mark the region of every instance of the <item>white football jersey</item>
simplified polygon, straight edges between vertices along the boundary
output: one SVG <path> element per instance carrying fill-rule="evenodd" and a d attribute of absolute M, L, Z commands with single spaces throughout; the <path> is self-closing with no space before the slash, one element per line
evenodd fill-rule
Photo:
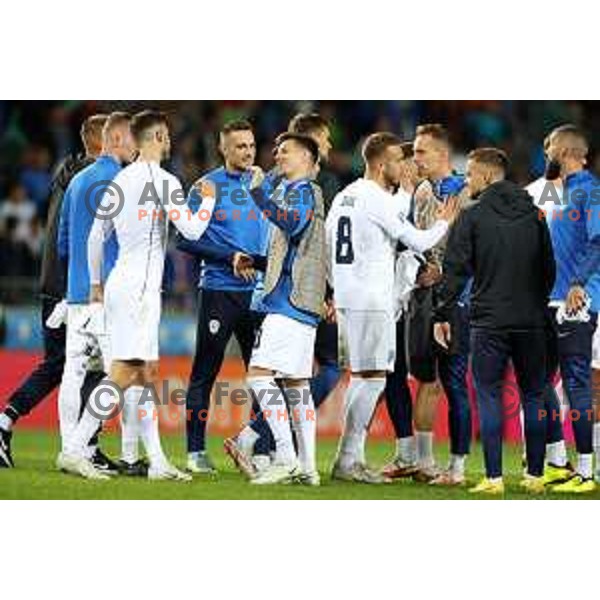
<path fill-rule="evenodd" d="M 136 161 L 119 172 L 113 181 L 113 191 L 106 193 L 101 203 L 108 207 L 114 204 L 115 187 L 120 190 L 122 206 L 110 219 L 95 218 L 88 241 L 88 260 L 92 284 L 99 281 L 102 242 L 111 230 L 115 229 L 119 248 L 117 261 L 109 277 L 120 281 L 128 288 L 137 293 L 155 292 L 160 291 L 162 282 L 168 226 L 170 220 L 187 239 L 198 240 L 208 226 L 214 207 L 214 199 L 203 199 L 202 208 L 206 211 L 201 218 L 199 214 L 192 215 L 183 195 L 182 186 L 178 179 L 155 163 Z"/>
<path fill-rule="evenodd" d="M 552 216 L 553 208 L 559 208 L 552 200 L 557 198 L 562 200 L 563 191 L 562 187 L 562 183 L 560 179 L 552 182 L 542 177 L 527 185 L 525 189 L 533 198 L 534 204 L 546 212 L 546 220 L 548 221 Z M 553 186 L 555 190 L 547 189 L 547 186 Z M 544 197 L 545 203 L 541 204 L 542 197 Z"/>
<path fill-rule="evenodd" d="M 394 282 L 396 249 L 398 240 L 416 252 L 423 252 L 435 246 L 447 232 L 448 224 L 444 221 L 437 221 L 429 230 L 417 230 L 406 218 L 401 204 L 398 199 L 371 180 L 361 178 L 349 185 L 335 197 L 326 221 L 328 270 L 330 282 L 334 290 L 336 308 L 360 310 L 379 310 L 394 311 Z"/>

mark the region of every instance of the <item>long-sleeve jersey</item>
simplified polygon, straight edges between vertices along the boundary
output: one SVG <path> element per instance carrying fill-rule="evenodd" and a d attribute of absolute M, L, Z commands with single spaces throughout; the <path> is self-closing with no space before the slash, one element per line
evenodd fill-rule
<path fill-rule="evenodd" d="M 58 236 L 58 254 L 67 264 L 67 301 L 71 304 L 85 304 L 89 301 L 90 281 L 87 256 L 88 239 L 95 217 L 95 202 L 102 197 L 107 186 L 122 168 L 119 162 L 111 156 L 102 155 L 72 178 L 65 192 L 62 205 Z M 101 280 L 105 281 L 115 263 L 118 251 L 115 235 L 107 236 L 102 264 Z"/>
<path fill-rule="evenodd" d="M 262 212 L 274 226 L 281 230 L 288 239 L 287 251 L 283 261 L 283 266 L 278 280 L 273 290 L 263 295 L 256 303 L 256 310 L 260 312 L 282 314 L 291 318 L 315 327 L 319 321 L 319 317 L 299 309 L 294 306 L 290 300 L 290 296 L 292 288 L 292 270 L 296 259 L 300 239 L 308 227 L 315 211 L 315 200 L 311 184 L 308 179 L 293 181 L 282 180 L 272 192 L 265 185 L 252 191 L 252 196 L 256 204 Z"/>
<path fill-rule="evenodd" d="M 114 229 L 119 246 L 119 254 L 114 268 L 110 276 L 122 281 L 134 294 L 142 295 L 149 292 L 159 292 L 161 288 L 169 221 L 188 239 L 197 240 L 206 230 L 214 209 L 214 198 L 203 198 L 202 208 L 194 215 L 185 200 L 181 184 L 177 178 L 160 167 L 158 163 L 139 160 L 120 171 L 113 181 L 113 188 L 120 190 L 122 208 L 109 218 L 96 218 L 88 241 L 88 255 L 91 283 L 95 284 L 101 282 L 102 244 L 107 235 Z M 104 207 L 114 206 L 115 199 L 107 193 L 101 202 Z"/>
<path fill-rule="evenodd" d="M 181 250 L 190 253 L 203 261 L 203 267 L 198 286 L 205 289 L 235 291 L 252 291 L 257 282 L 247 282 L 233 273 L 231 262 L 234 253 L 240 251 L 252 255 L 265 253 L 265 242 L 269 225 L 253 201 L 249 189 L 252 173 L 234 173 L 227 171 L 223 166 L 206 174 L 203 178 L 215 184 L 217 198 L 214 215 L 201 239 L 197 241 L 190 241 L 179 235 L 177 247 Z M 200 199 L 197 190 L 194 186 L 188 194 L 188 203 L 193 211 L 201 206 Z"/>
<path fill-rule="evenodd" d="M 585 169 L 568 176 L 564 182 L 562 203 L 547 203 L 543 208 L 551 214 L 547 215 L 556 263 L 556 280 L 551 295 L 551 301 L 564 301 L 571 286 L 575 284 L 583 285 L 590 298 L 592 311 L 596 312 L 600 311 L 600 181 Z"/>
<path fill-rule="evenodd" d="M 436 221 L 430 229 L 418 230 L 406 219 L 400 201 L 373 181 L 361 178 L 348 186 L 335 197 L 326 222 L 329 273 L 334 292 L 336 307 L 358 310 L 377 310 L 394 311 L 393 289 L 394 285 L 396 248 L 399 241 L 416 252 L 424 252 L 437 244 L 447 232 L 448 224 L 444 221 Z"/>
<path fill-rule="evenodd" d="M 66 294 L 67 269 L 65 260 L 60 257 L 58 251 L 58 235 L 64 195 L 69 183 L 78 172 L 94 162 L 93 158 L 83 155 L 69 155 L 57 167 L 52 180 L 48 205 L 46 232 L 42 256 L 40 282 L 40 292 L 45 295 L 60 299 L 64 298 Z"/>

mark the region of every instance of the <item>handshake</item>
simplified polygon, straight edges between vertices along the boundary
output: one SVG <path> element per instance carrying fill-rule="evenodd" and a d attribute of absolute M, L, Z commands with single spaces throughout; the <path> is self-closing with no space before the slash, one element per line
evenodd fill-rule
<path fill-rule="evenodd" d="M 254 281 L 256 275 L 256 271 L 253 258 L 244 252 L 238 251 L 232 256 L 232 267 L 234 274 L 248 282 Z"/>

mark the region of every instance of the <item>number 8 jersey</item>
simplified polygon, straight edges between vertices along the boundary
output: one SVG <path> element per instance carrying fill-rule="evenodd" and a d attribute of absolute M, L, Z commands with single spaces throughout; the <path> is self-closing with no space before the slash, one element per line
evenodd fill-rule
<path fill-rule="evenodd" d="M 405 217 L 401 200 L 372 180 L 361 178 L 349 185 L 335 197 L 326 221 L 328 276 L 333 289 L 336 308 L 369 311 L 394 311 L 393 293 L 397 242 L 401 241 L 410 249 L 423 252 L 435 246 L 447 232 L 448 226 L 447 221 L 436 221 L 429 230 L 417 230 Z"/>

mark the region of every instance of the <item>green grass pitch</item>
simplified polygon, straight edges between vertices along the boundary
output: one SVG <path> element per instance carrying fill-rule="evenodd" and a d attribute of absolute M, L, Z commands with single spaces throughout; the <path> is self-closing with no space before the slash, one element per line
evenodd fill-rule
<path fill-rule="evenodd" d="M 36 431 L 16 431 L 13 440 L 13 455 L 18 468 L 0 470 L 0 499 L 319 499 L 389 499 L 393 500 L 408 499 L 474 499 L 465 488 L 437 488 L 408 481 L 398 481 L 388 485 L 373 486 L 331 481 L 328 475 L 336 444 L 335 440 L 319 440 L 318 450 L 319 466 L 322 477 L 322 487 L 314 488 L 298 486 L 252 486 L 235 470 L 223 452 L 221 439 L 209 436 L 209 451 L 219 470 L 217 477 L 197 476 L 192 483 L 150 482 L 144 479 L 126 478 L 115 478 L 111 481 L 93 482 L 60 473 L 55 469 L 54 462 L 59 446 L 58 434 Z M 557 498 L 555 494 L 548 493 L 543 496 L 530 496 L 517 489 L 521 471 L 520 447 L 505 445 L 506 499 Z M 168 456 L 179 466 L 184 464 L 185 450 L 183 437 L 178 435 L 163 436 L 163 443 Z M 371 441 L 368 447 L 368 458 L 371 465 L 380 466 L 392 455 L 393 443 Z M 481 450 L 478 443 L 467 464 L 469 484 L 477 482 L 481 476 L 482 462 Z M 118 455 L 119 437 L 113 433 L 103 436 L 103 448 L 112 456 Z M 447 457 L 447 444 L 441 444 L 436 447 L 436 456 L 442 465 Z M 591 499 L 600 499 L 600 491 L 582 496 Z"/>

